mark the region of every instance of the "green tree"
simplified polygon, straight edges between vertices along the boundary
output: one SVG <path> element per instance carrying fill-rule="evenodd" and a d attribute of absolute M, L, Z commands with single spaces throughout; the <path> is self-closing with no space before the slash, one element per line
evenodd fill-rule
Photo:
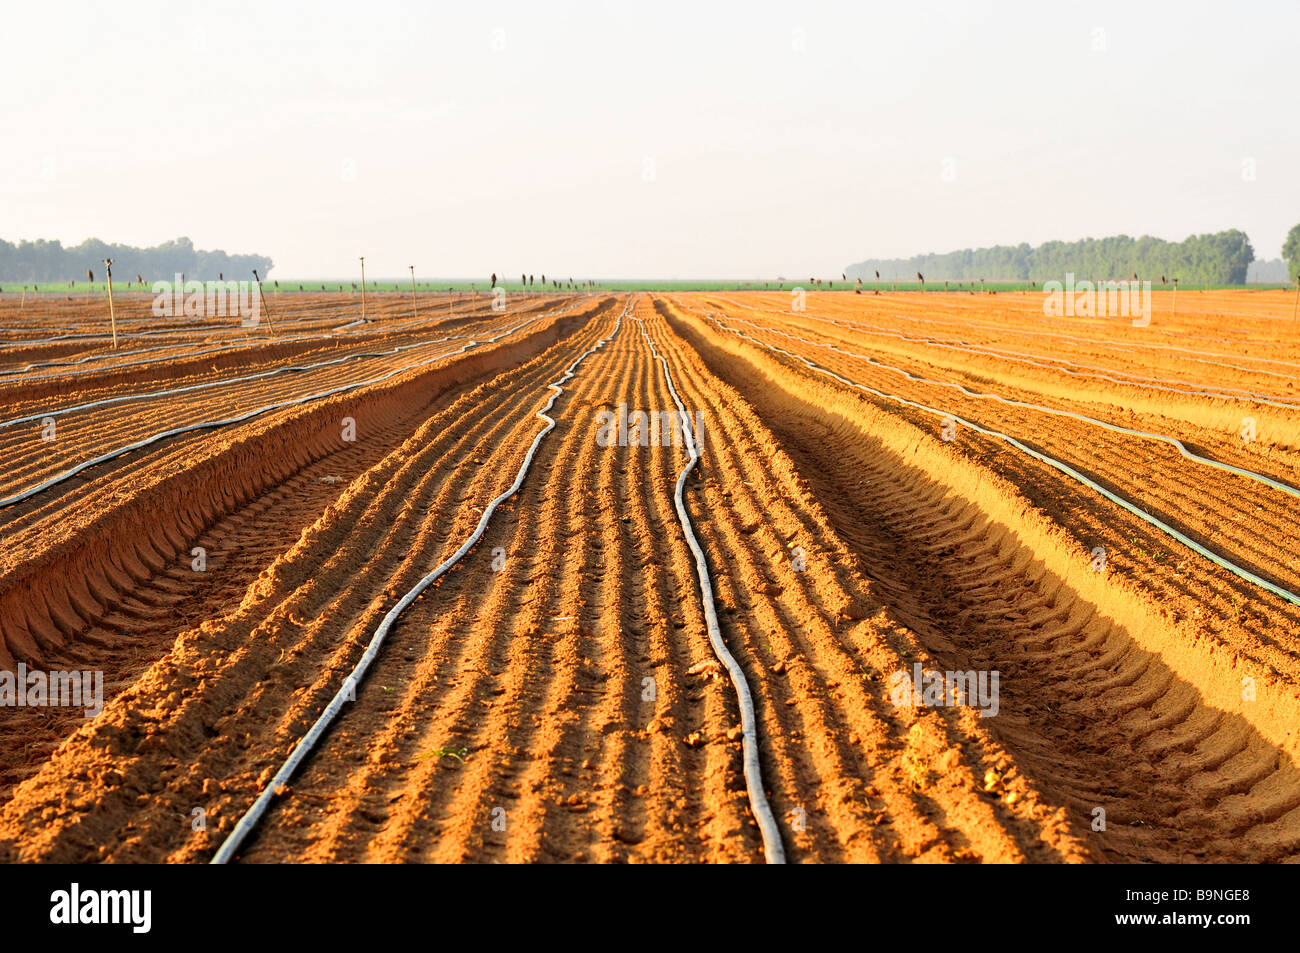
<path fill-rule="evenodd" d="M 1289 232 L 1282 249 L 1282 257 L 1287 260 L 1289 274 L 1292 281 L 1300 282 L 1300 225 L 1296 225 Z"/>
<path fill-rule="evenodd" d="M 209 280 L 226 271 L 243 277 L 255 268 L 264 274 L 272 268 L 272 259 L 259 255 L 236 255 L 217 250 L 196 250 L 189 238 L 176 239 L 154 247 L 139 248 L 105 242 L 91 237 L 76 247 L 65 248 L 57 241 L 24 241 L 13 244 L 0 240 L 0 279 L 39 282 L 63 281 L 86 270 L 87 265 L 108 258 L 115 258 L 121 274 L 137 273 L 151 281 L 158 279 L 170 280 L 177 271 L 200 280 Z"/>

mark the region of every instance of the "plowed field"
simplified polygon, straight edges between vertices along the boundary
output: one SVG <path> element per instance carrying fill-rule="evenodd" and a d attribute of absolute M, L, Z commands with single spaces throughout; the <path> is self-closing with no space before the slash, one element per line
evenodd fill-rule
<path fill-rule="evenodd" d="M 104 707 L 0 704 L 0 861 L 206 863 L 226 848 L 240 862 L 1157 862 L 1280 862 L 1300 859 L 1300 351 L 1285 292 L 1186 292 L 1154 295 L 1153 320 L 1044 317 L 1040 294 L 703 293 L 516 297 L 502 313 L 485 297 L 372 295 L 364 322 L 355 295 L 270 296 L 271 318 L 258 327 L 151 316 L 144 297 L 118 302 L 119 347 L 111 348 L 97 301 L 0 304 L 0 671 L 102 672 Z M 295 771 L 276 773 L 327 711 Z M 266 791 L 265 812 L 238 823 Z"/>

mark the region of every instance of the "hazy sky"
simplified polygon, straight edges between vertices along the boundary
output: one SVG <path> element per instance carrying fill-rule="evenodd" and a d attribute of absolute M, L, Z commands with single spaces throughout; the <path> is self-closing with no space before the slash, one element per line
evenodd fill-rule
<path fill-rule="evenodd" d="M 1300 220 L 1300 134 L 1296 116 L 1300 3 L 813 3 L 332 3 L 290 5 L 267 3 L 28 3 L 7 5 L 0 71 L 0 238 L 109 239 L 143 246 L 187 234 L 199 247 L 272 255 L 275 277 L 349 277 L 364 253 L 369 275 L 465 276 L 528 271 L 568 277 L 699 277 L 836 276 L 849 261 L 992 244 L 1147 233 L 1170 239 L 1237 226 L 1248 232 L 1259 258 L 1278 256 L 1286 231 Z"/>

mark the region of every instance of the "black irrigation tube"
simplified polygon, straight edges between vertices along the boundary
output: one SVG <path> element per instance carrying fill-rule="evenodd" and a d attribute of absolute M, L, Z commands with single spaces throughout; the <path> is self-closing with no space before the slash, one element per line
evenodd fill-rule
<path fill-rule="evenodd" d="M 446 319 L 441 317 L 435 320 L 422 321 L 418 323 L 392 327 L 372 320 L 355 320 L 329 329 L 322 333 L 301 334 L 290 337 L 266 337 L 248 338 L 193 351 L 184 350 L 166 356 L 119 363 L 93 369 L 94 372 L 112 373 L 120 369 L 186 359 L 263 344 L 283 345 L 311 341 L 336 341 L 341 339 L 338 333 L 363 324 L 376 324 L 378 329 L 390 334 L 405 333 Z M 174 350 L 188 346 L 185 341 L 129 351 L 111 351 L 67 361 L 53 361 L 30 364 L 20 370 L 0 372 L 0 384 L 26 384 L 31 382 L 60 379 L 77 376 L 82 371 L 76 370 L 31 376 L 26 376 L 30 371 L 50 367 L 74 367 L 118 356 Z M 347 332 L 350 337 L 358 332 Z"/>
<path fill-rule="evenodd" d="M 51 478 L 14 495 L 0 500 L 0 508 L 6 508 L 21 502 L 90 468 L 170 437 L 192 432 L 217 428 L 243 422 L 269 412 L 312 402 L 382 382 L 404 372 L 424 367 L 467 352 L 481 344 L 493 343 L 537 321 L 540 316 L 535 316 L 522 323 L 483 340 L 472 339 L 459 349 L 427 360 L 403 366 L 379 376 L 293 399 L 270 404 L 233 417 L 207 421 L 166 430 L 107 452 L 77 465 Z"/>
<path fill-rule="evenodd" d="M 674 504 L 686 541 L 693 554 L 709 639 L 715 654 L 727 669 L 736 695 L 741 718 L 744 774 L 750 805 L 760 830 L 767 864 L 785 864 L 785 856 L 780 832 L 765 794 L 758 746 L 757 721 L 751 691 L 742 667 L 729 650 L 722 636 L 716 610 L 707 559 L 695 533 L 683 496 L 686 481 L 700 460 L 700 450 L 695 440 L 690 416 L 675 388 L 667 362 L 649 336 L 642 321 L 638 318 L 638 323 L 654 358 L 660 362 L 667 386 L 681 416 L 681 429 L 689 454 L 689 460 L 678 476 L 674 493 Z"/>
<path fill-rule="evenodd" d="M 483 535 L 496 508 L 519 491 L 530 468 L 536 452 L 544 437 L 556 426 L 556 421 L 547 414 L 563 390 L 563 385 L 574 376 L 577 368 L 587 357 L 600 349 L 621 331 L 623 319 L 629 310 L 626 306 L 613 331 L 575 359 L 557 380 L 547 385 L 552 391 L 551 397 L 537 415 L 547 424 L 535 437 L 511 486 L 488 504 L 473 532 L 456 551 L 410 589 L 382 619 L 361 658 L 307 733 L 299 741 L 289 756 L 245 814 L 240 819 L 212 859 L 211 864 L 226 864 L 256 827 L 280 788 L 289 781 L 299 766 L 309 755 L 347 702 L 354 700 L 356 691 L 396 621 L 424 590 L 464 557 Z"/>
<path fill-rule="evenodd" d="M 975 391 L 957 382 L 938 380 L 922 376 L 879 360 L 867 354 L 846 350 L 834 344 L 810 340 L 731 315 L 730 320 L 738 321 L 763 331 L 792 339 L 808 345 L 833 351 L 844 356 L 865 361 L 879 368 L 902 376 L 914 382 L 958 390 L 963 394 L 974 399 L 995 401 L 1010 406 L 1025 408 L 1050 415 L 1071 418 L 1090 425 L 1143 439 L 1159 441 L 1172 446 L 1186 459 L 1252 480 L 1289 495 L 1300 498 L 1300 489 L 1258 472 L 1219 461 L 1191 451 L 1177 438 L 1165 434 L 1126 427 L 1076 412 L 1006 397 L 990 392 Z"/>
<path fill-rule="evenodd" d="M 978 433 L 1006 442 L 1023 453 L 1057 470 L 1114 503 L 1232 574 L 1265 590 L 1294 605 L 1300 605 L 1300 595 L 1275 584 L 1218 554 L 1121 496 L 1096 482 L 1062 461 L 1027 446 L 1015 438 L 995 430 L 986 428 L 955 414 L 862 384 L 842 376 L 797 353 L 761 341 L 724 323 L 710 311 L 709 317 L 722 329 L 757 346 L 788 357 L 819 373 L 848 386 L 922 411 L 929 414 L 950 419 Z"/>
<path fill-rule="evenodd" d="M 360 359 L 386 357 L 413 349 L 463 339 L 465 334 L 396 346 L 388 351 L 374 352 L 360 352 L 306 365 L 289 365 L 251 374 L 221 379 L 155 391 L 132 393 L 60 408 L 49 409 L 14 418 L 0 420 L 0 429 L 20 424 L 121 403 L 171 396 L 264 379 L 288 373 L 299 373 L 337 365 Z"/>
<path fill-rule="evenodd" d="M 322 332 L 303 333 L 290 337 L 251 337 L 195 351 L 186 351 L 162 357 L 112 364 L 94 370 L 98 372 L 110 373 L 120 369 L 185 359 L 262 344 L 282 345 L 307 341 L 326 341 L 338 339 L 338 332 L 345 332 L 350 336 L 361 332 L 350 330 L 361 325 L 369 325 L 388 334 L 406 333 L 421 328 L 446 322 L 448 316 L 440 314 L 434 317 L 412 321 L 406 318 L 357 319 L 326 329 Z M 80 374 L 79 370 L 30 376 L 26 376 L 30 371 L 51 367 L 77 367 L 93 361 L 107 360 L 113 357 L 172 350 L 188 347 L 190 342 L 182 341 L 129 351 L 111 351 L 89 355 L 73 360 L 32 363 L 21 369 L 0 372 L 0 385 L 62 379 Z M 489 318 L 491 314 L 477 311 L 455 312 L 451 318 Z M 47 343 L 53 339 L 43 341 L 23 341 L 10 343 Z M 281 321 L 297 312 L 279 315 Z M 95 338 L 107 340 L 107 334 Z M 182 331 L 186 336 L 193 331 Z"/>
<path fill-rule="evenodd" d="M 81 374 L 80 370 L 29 376 L 30 371 L 56 367 L 78 368 L 91 362 L 106 360 L 113 357 L 174 350 L 188 346 L 184 342 L 125 351 L 112 351 L 89 355 L 73 360 L 32 363 L 18 370 L 0 372 L 0 384 L 24 383 L 64 378 Z M 307 334 L 281 338 L 252 338 L 219 345 L 195 351 L 186 351 L 158 358 L 152 358 L 113 364 L 91 370 L 109 372 L 126 368 L 166 362 L 172 360 L 192 358 L 223 351 L 247 347 L 258 344 L 272 344 L 279 345 L 317 340 L 324 341 L 333 339 L 337 336 L 331 332 L 343 330 L 361 322 L 350 322 L 321 334 Z"/>

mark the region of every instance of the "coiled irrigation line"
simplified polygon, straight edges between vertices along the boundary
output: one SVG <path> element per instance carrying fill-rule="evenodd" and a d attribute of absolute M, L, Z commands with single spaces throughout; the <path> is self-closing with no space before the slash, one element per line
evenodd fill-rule
<path fill-rule="evenodd" d="M 757 721 L 751 692 L 743 670 L 723 640 L 714 602 L 713 591 L 707 560 L 693 528 L 685 503 L 683 493 L 686 481 L 700 460 L 700 451 L 695 441 L 691 419 L 674 385 L 667 361 L 660 353 L 645 329 L 644 322 L 637 318 L 642 334 L 655 358 L 660 362 L 667 386 L 681 416 L 682 432 L 690 458 L 676 480 L 674 503 L 686 541 L 694 556 L 701 597 L 709 638 L 715 654 L 727 668 L 736 693 L 741 717 L 744 774 L 750 805 L 760 829 L 766 862 L 770 864 L 785 864 L 785 856 L 780 832 L 765 794 L 758 748 Z"/>
<path fill-rule="evenodd" d="M 511 486 L 488 504 L 472 533 L 456 551 L 410 589 L 382 619 L 360 660 L 308 732 L 302 738 L 251 807 L 240 819 L 212 859 L 213 864 L 228 863 L 265 813 L 278 789 L 288 782 L 300 764 L 311 752 L 347 701 L 354 699 L 356 691 L 396 621 L 424 590 L 464 557 L 483 535 L 494 512 L 500 504 L 514 495 L 521 487 L 543 438 L 557 425 L 548 414 L 567 382 L 574 377 L 577 367 L 589 356 L 602 348 L 621 331 L 623 319 L 631 307 L 626 307 L 619 316 L 614 330 L 608 337 L 602 338 L 575 360 L 557 380 L 547 385 L 552 394 L 537 416 L 546 422 L 546 426 L 536 435 Z"/>
<path fill-rule="evenodd" d="M 1256 481 L 1289 495 L 1300 498 L 1300 489 L 1257 472 L 1225 463 L 1190 451 L 1179 439 L 1163 434 L 1133 429 L 1071 411 L 1005 397 L 997 394 L 974 391 L 958 383 L 938 380 L 916 375 L 904 369 L 887 364 L 869 355 L 845 350 L 835 345 L 810 340 L 739 318 L 731 317 L 735 321 L 812 346 L 824 348 L 849 357 L 865 361 L 884 370 L 895 373 L 915 382 L 955 389 L 974 399 L 997 401 L 1005 405 L 1021 407 L 1056 416 L 1063 416 L 1105 429 L 1145 439 L 1160 441 L 1175 447 L 1184 458 Z"/>
<path fill-rule="evenodd" d="M 207 421 L 166 430 L 107 452 L 77 465 L 40 483 L 14 495 L 0 500 L 0 508 L 5 508 L 21 502 L 90 468 L 164 439 L 182 434 L 240 423 L 269 412 L 308 403 L 386 381 L 399 374 L 433 364 L 465 353 L 481 344 L 491 344 L 535 322 L 539 317 L 535 317 L 484 340 L 471 339 L 459 349 L 422 361 L 400 367 L 377 377 L 355 382 L 301 397 L 266 405 L 233 417 Z"/>
<path fill-rule="evenodd" d="M 1231 573 L 1268 591 L 1290 603 L 1300 606 L 1300 596 L 1268 581 L 1212 551 L 1120 496 L 1100 485 L 1063 462 L 1033 449 L 1006 434 L 985 428 L 948 412 L 850 380 L 800 355 L 771 344 L 767 344 L 722 323 L 714 316 L 715 322 L 729 332 L 758 346 L 784 355 L 804 364 L 809 368 L 846 385 L 942 418 L 949 418 L 981 434 L 1004 441 L 1026 454 L 1052 467 L 1091 489 Z"/>

